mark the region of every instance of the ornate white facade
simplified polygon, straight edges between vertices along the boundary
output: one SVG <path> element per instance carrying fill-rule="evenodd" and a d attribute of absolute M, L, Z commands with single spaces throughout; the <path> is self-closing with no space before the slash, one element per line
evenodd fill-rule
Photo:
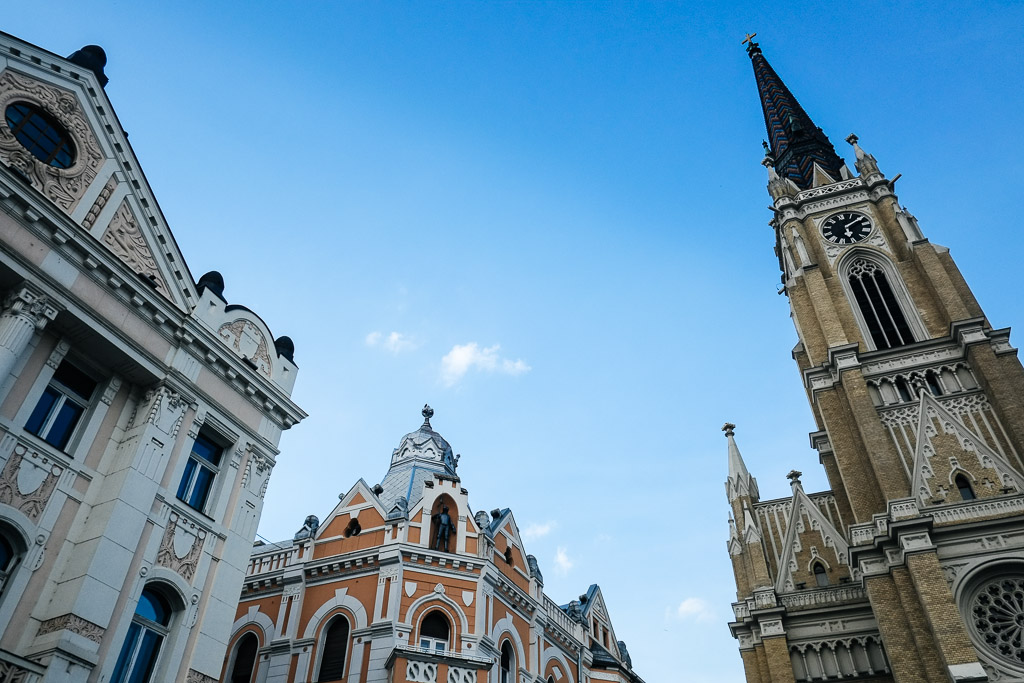
<path fill-rule="evenodd" d="M 104 91 L 103 51 L 90 46 L 65 59 L 6 35 L 0 36 L 0 220 L 0 680 L 21 682 L 214 681 L 219 676 L 242 581 L 281 433 L 306 416 L 290 397 L 297 370 L 289 338 L 275 338 L 256 313 L 225 301 L 223 278 L 212 272 L 195 284 Z"/>

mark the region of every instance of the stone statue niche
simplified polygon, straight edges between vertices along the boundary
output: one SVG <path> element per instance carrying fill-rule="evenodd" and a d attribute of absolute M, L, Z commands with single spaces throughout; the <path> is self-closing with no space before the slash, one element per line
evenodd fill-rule
<path fill-rule="evenodd" d="M 454 502 L 449 495 L 445 494 L 438 497 L 434 504 L 431 516 L 430 531 L 428 542 L 429 549 L 447 552 L 454 552 L 456 547 L 458 511 Z"/>

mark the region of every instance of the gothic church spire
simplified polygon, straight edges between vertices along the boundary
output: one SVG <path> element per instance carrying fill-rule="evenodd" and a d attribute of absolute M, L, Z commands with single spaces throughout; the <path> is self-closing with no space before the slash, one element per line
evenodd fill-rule
<path fill-rule="evenodd" d="M 844 163 L 825 134 L 815 125 L 796 99 L 764 57 L 757 42 L 749 41 L 747 52 L 751 60 L 762 106 L 769 141 L 770 157 L 778 174 L 793 181 L 801 190 L 828 182 L 819 176 L 815 178 L 815 165 L 834 182 L 843 179 L 842 170 Z"/>

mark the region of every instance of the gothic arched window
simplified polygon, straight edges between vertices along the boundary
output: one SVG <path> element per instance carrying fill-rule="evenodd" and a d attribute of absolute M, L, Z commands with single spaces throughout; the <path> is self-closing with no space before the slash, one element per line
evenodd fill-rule
<path fill-rule="evenodd" d="M 830 585 L 829 577 L 825 568 L 820 562 L 815 562 L 813 566 L 813 572 L 815 577 L 816 585 L 819 587 L 826 587 Z"/>
<path fill-rule="evenodd" d="M 169 603 L 160 593 L 151 588 L 145 588 L 140 597 L 111 678 L 112 683 L 149 683 L 154 680 L 154 672 L 161 646 L 167 635 L 172 613 Z"/>
<path fill-rule="evenodd" d="M 958 474 L 955 478 L 954 482 L 960 494 L 962 500 L 966 501 L 975 499 L 976 497 L 970 482 L 966 476 L 962 474 Z"/>
<path fill-rule="evenodd" d="M 847 270 L 848 283 L 866 328 L 876 349 L 888 349 L 912 343 L 915 339 L 910 326 L 883 267 L 876 262 L 860 256 L 850 264 Z"/>
<path fill-rule="evenodd" d="M 515 683 L 514 671 L 515 669 L 515 659 L 511 644 L 508 640 L 505 640 L 501 648 L 500 667 L 500 672 L 499 683 Z"/>
<path fill-rule="evenodd" d="M 420 627 L 420 635 L 419 642 L 421 648 L 441 652 L 448 650 L 450 631 L 449 622 L 439 610 L 433 610 L 423 620 Z"/>
<path fill-rule="evenodd" d="M 317 682 L 322 683 L 330 681 L 338 681 L 343 678 L 349 637 L 349 623 L 343 616 L 339 615 L 330 622 L 323 637 L 321 662 Z"/>
<path fill-rule="evenodd" d="M 252 633 L 248 633 L 241 638 L 236 649 L 235 657 L 230 679 L 230 683 L 251 683 L 256 663 L 256 659 L 259 645 L 257 637 Z"/>

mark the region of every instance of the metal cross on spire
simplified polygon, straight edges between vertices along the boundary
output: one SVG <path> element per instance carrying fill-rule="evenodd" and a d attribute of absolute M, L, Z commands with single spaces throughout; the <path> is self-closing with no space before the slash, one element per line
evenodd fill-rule
<path fill-rule="evenodd" d="M 748 33 L 745 38 L 742 42 L 741 44 L 753 43 L 752 39 L 757 35 L 756 32 L 754 33 Z"/>

